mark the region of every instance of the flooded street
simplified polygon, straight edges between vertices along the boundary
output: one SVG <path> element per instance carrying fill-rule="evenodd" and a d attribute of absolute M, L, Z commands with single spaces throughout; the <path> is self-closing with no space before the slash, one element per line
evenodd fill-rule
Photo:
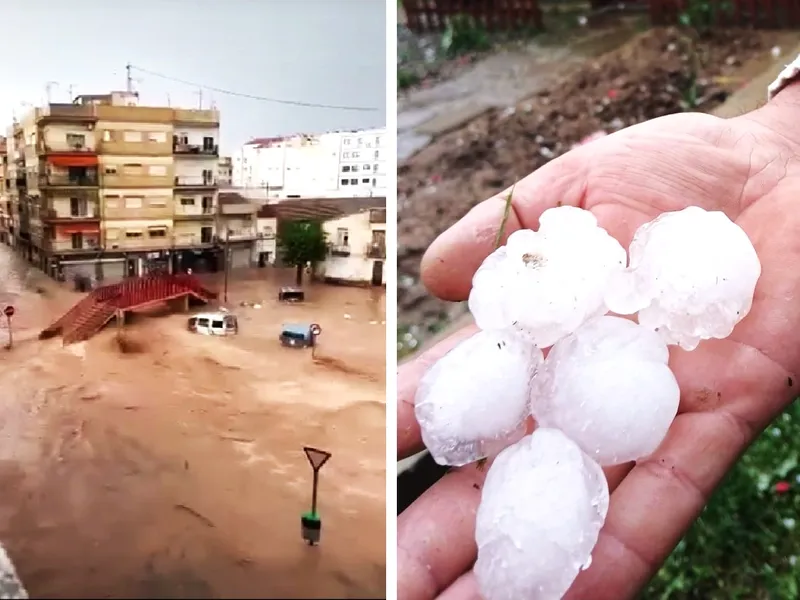
<path fill-rule="evenodd" d="M 113 325 L 86 342 L 62 348 L 61 338 L 39 341 L 35 335 L 80 297 L 35 274 L 31 278 L 15 267 L 13 276 L 0 288 L 1 302 L 15 302 L 14 334 L 19 343 L 9 352 L 0 351 L 0 536 L 32 597 L 144 598 L 319 597 L 377 598 L 385 595 L 385 307 L 383 295 L 370 290 L 310 285 L 306 304 L 278 304 L 276 272 L 260 271 L 256 279 L 230 282 L 229 303 L 240 322 L 240 335 L 217 339 L 187 332 L 185 315 L 135 316 L 126 327 L 129 353 L 120 352 Z M 300 515 L 310 509 L 312 471 L 301 448 L 312 445 L 334 455 L 320 472 L 319 511 L 323 524 L 321 545 L 309 548 L 300 537 Z M 283 349 L 277 339 L 282 322 L 317 322 L 322 328 L 316 361 L 309 350 Z M 11 265 L 10 251 L 0 246 L 0 273 Z M 261 308 L 238 306 L 242 302 L 261 303 Z M 5 345 L 6 329 L 1 329 L 0 343 Z"/>

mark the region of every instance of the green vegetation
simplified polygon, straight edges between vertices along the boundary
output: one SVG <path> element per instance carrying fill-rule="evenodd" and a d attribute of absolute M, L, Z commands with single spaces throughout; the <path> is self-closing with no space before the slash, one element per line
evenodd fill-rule
<path fill-rule="evenodd" d="M 314 264 L 325 259 L 328 250 L 324 232 L 321 223 L 316 221 L 287 221 L 281 223 L 277 237 L 277 245 L 284 263 L 296 267 L 296 285 L 302 285 L 303 277 L 303 272 L 308 263 Z"/>
<path fill-rule="evenodd" d="M 490 49 L 492 44 L 485 28 L 470 15 L 455 15 L 448 19 L 447 25 L 441 40 L 441 49 L 448 58 L 454 58 L 468 53 L 485 51 Z"/>
<path fill-rule="evenodd" d="M 643 597 L 648 600 L 794 600 L 800 596 L 800 400 L 796 402 L 751 446 L 711 500 L 699 519 L 688 532 L 654 579 Z"/>

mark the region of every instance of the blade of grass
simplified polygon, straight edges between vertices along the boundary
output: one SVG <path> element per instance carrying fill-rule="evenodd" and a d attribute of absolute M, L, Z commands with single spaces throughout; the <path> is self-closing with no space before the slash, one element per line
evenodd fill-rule
<path fill-rule="evenodd" d="M 509 191 L 506 201 L 503 215 L 495 242 L 495 249 L 499 248 L 501 244 L 511 209 L 513 195 L 515 187 L 515 183 Z"/>

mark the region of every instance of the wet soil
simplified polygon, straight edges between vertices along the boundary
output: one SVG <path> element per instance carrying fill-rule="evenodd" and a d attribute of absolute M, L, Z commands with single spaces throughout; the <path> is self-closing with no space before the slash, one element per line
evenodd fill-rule
<path fill-rule="evenodd" d="M 465 312 L 463 304 L 444 303 L 430 296 L 420 282 L 418 268 L 422 254 L 435 237 L 479 202 L 498 193 L 522 177 L 571 148 L 584 137 L 601 129 L 611 131 L 664 115 L 685 111 L 690 82 L 690 65 L 685 36 L 672 28 L 647 31 L 621 47 L 572 69 L 543 90 L 507 109 L 497 108 L 441 136 L 406 161 L 398 170 L 398 270 L 398 299 L 401 355 Z M 722 103 L 731 91 L 742 84 L 742 74 L 750 75 L 752 61 L 763 61 L 782 34 L 744 30 L 715 31 L 696 44 L 702 65 L 697 83 L 698 111 L 710 111 Z"/>
<path fill-rule="evenodd" d="M 382 295 L 368 290 L 310 285 L 306 304 L 288 305 L 277 303 L 278 275 L 262 271 L 248 281 L 231 281 L 228 303 L 240 319 L 240 335 L 217 339 L 188 333 L 185 314 L 137 315 L 125 329 L 123 353 L 113 326 L 84 343 L 63 347 L 59 338 L 41 342 L 34 336 L 79 296 L 46 282 L 40 294 L 27 285 L 11 291 L 19 311 L 13 323 L 18 344 L 0 355 L 0 536 L 32 597 L 64 598 L 385 597 L 385 305 Z M 319 511 L 323 524 L 321 545 L 312 548 L 301 541 L 299 519 L 310 507 L 312 471 L 301 448 L 307 445 L 330 451 L 333 456 L 320 472 Z M 318 322 L 323 329 L 316 352 L 282 348 L 276 339 L 282 322 Z M 243 301 L 261 304 L 261 309 L 239 305 Z"/>

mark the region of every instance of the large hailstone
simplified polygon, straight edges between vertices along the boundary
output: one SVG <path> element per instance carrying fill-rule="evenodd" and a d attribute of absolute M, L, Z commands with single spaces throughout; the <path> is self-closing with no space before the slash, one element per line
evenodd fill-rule
<path fill-rule="evenodd" d="M 514 327 L 525 331 L 536 345 L 545 348 L 573 331 L 588 319 L 605 313 L 604 293 L 612 274 L 624 270 L 626 262 L 626 253 L 622 246 L 597 224 L 596 218 L 590 212 L 574 207 L 564 206 L 547 210 L 541 215 L 539 231 L 520 230 L 509 236 L 506 246 L 499 248 L 486 259 L 474 276 L 469 301 L 469 307 L 478 326 L 484 330 Z"/>
<path fill-rule="evenodd" d="M 621 317 L 603 316 L 588 322 L 574 333 L 556 343 L 536 375 L 532 389 L 532 412 L 540 426 L 559 429 L 577 444 L 585 453 L 603 467 L 639 459 L 652 453 L 665 437 L 678 409 L 680 392 L 676 379 L 667 364 L 669 356 L 667 346 L 657 333 Z"/>
<path fill-rule="evenodd" d="M 19 600 L 25 600 L 29 597 L 24 587 L 19 579 L 14 566 L 2 545 L 0 545 L 0 599 Z"/>
<path fill-rule="evenodd" d="M 687 350 L 693 350 L 702 339 L 724 338 L 730 335 L 735 325 L 747 315 L 751 308 L 755 287 L 761 272 L 760 260 L 746 233 L 722 212 L 709 212 L 697 207 L 690 207 L 680 211 L 665 213 L 638 229 L 629 249 L 630 264 L 627 270 L 616 276 L 606 295 L 608 309 L 618 314 L 632 314 L 638 311 L 639 323 L 657 331 L 668 344 L 677 344 Z"/>
<path fill-rule="evenodd" d="M 474 571 L 482 596 L 487 600 L 557 600 L 563 596 L 581 570 L 589 567 L 592 552 L 608 511 L 609 491 L 602 469 L 561 432 L 551 429 L 537 429 L 534 433 L 503 451 L 492 464 L 484 484 L 476 521 L 476 540 L 479 552 Z"/>
<path fill-rule="evenodd" d="M 415 413 L 421 429 L 423 442 L 436 462 L 443 465 L 461 466 L 490 456 L 524 434 L 524 421 L 529 415 L 529 401 L 531 381 L 536 370 L 543 360 L 541 351 L 513 331 L 481 331 L 457 346 L 437 362 L 422 378 L 415 397 Z"/>

